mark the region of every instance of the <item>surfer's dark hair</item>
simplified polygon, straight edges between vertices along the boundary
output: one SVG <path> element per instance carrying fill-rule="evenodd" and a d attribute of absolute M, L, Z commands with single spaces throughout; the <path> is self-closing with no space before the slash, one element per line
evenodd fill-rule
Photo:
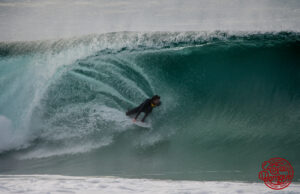
<path fill-rule="evenodd" d="M 161 96 L 155 95 L 150 99 L 153 101 L 157 99 L 160 99 L 160 97 Z"/>

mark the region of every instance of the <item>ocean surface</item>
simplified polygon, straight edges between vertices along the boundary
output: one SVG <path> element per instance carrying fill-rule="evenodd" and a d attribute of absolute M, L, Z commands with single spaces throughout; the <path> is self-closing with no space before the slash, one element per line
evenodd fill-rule
<path fill-rule="evenodd" d="M 261 182 L 258 177 L 262 162 L 274 157 L 286 158 L 292 165 L 295 171 L 294 182 L 300 181 L 300 32 L 240 32 L 212 31 L 210 32 L 123 32 L 89 35 L 64 39 L 17 42 L 0 42 L 0 175 L 25 174 L 55 174 L 77 176 L 115 176 L 125 178 L 139 178 L 210 181 L 228 181 Z M 125 112 L 155 94 L 161 95 L 162 106 L 156 108 L 146 120 L 151 128 L 145 129 L 132 124 L 131 119 L 125 116 Z"/>

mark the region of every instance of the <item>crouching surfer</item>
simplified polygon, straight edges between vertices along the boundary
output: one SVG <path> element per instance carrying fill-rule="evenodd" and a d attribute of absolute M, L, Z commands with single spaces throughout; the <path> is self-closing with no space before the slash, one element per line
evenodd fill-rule
<path fill-rule="evenodd" d="M 126 113 L 127 116 L 134 114 L 136 114 L 135 118 L 133 119 L 134 123 L 138 117 L 142 111 L 143 112 L 145 113 L 145 114 L 141 121 L 144 122 L 146 117 L 152 112 L 152 109 L 156 107 L 161 105 L 160 97 L 161 96 L 155 95 L 151 98 L 147 99 L 141 104 L 139 106 L 128 111 Z"/>

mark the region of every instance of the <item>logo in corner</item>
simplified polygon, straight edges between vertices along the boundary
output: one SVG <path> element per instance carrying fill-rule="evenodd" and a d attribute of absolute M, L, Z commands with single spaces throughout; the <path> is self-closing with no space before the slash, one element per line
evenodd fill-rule
<path fill-rule="evenodd" d="M 291 183 L 294 176 L 294 171 L 292 165 L 285 159 L 277 157 L 278 158 L 272 158 L 267 161 L 262 162 L 262 171 L 259 172 L 259 180 L 260 178 L 263 182 L 264 180 L 265 185 L 272 189 L 276 190 L 280 190 L 285 188 L 289 186 Z"/>

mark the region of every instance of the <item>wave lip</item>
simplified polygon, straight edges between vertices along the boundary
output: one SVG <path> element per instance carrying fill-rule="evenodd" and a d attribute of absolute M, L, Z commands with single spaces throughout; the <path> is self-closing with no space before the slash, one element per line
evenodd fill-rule
<path fill-rule="evenodd" d="M 138 32 L 124 31 L 122 32 L 114 32 L 99 34 L 92 34 L 70 38 L 33 41 L 24 41 L 0 42 L 0 56 L 20 55 L 36 53 L 49 53 L 56 54 L 67 49 L 86 47 L 91 50 L 95 50 L 107 52 L 115 51 L 132 50 L 158 49 L 165 48 L 171 48 L 183 46 L 201 45 L 221 41 L 261 41 L 268 40 L 272 43 L 287 41 L 300 41 L 300 32 L 286 31 L 268 31 L 264 32 L 256 31 L 198 31 L 170 32 L 167 31 L 163 32 Z"/>

